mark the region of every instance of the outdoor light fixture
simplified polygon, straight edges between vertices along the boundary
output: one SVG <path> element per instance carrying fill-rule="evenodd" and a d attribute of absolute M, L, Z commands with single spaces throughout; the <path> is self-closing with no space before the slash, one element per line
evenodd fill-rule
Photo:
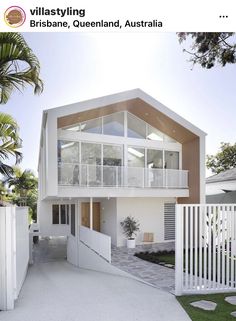
<path fill-rule="evenodd" d="M 147 136 L 147 138 L 151 140 L 156 140 L 161 141 L 164 139 L 162 137 L 152 132 L 152 133 Z"/>
<path fill-rule="evenodd" d="M 144 154 L 138 151 L 133 148 L 129 147 L 128 150 L 130 153 L 140 158 L 145 156 L 144 155 Z"/>
<path fill-rule="evenodd" d="M 68 143 L 61 146 L 62 149 L 67 148 L 74 145 L 74 142 L 70 142 L 72 143 Z"/>
<path fill-rule="evenodd" d="M 82 123 L 84 124 L 80 124 L 80 129 L 81 131 L 85 129 L 86 125 L 86 123 Z"/>
<path fill-rule="evenodd" d="M 67 128 L 67 130 L 74 131 L 79 131 L 79 127 L 80 129 L 79 125 L 74 126 L 69 128 Z"/>

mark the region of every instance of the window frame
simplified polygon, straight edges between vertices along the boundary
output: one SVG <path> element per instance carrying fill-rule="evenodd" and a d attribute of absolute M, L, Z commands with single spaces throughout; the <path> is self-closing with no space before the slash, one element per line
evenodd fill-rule
<path fill-rule="evenodd" d="M 51 222 L 53 226 L 57 226 L 59 225 L 66 226 L 70 225 L 70 221 L 71 205 L 74 203 L 54 203 L 52 204 L 51 205 Z M 53 223 L 53 208 L 54 206 L 58 206 L 59 211 L 58 212 L 58 216 L 59 218 L 58 223 Z M 61 207 L 64 206 L 65 206 L 65 223 L 62 223 L 61 211 Z"/>

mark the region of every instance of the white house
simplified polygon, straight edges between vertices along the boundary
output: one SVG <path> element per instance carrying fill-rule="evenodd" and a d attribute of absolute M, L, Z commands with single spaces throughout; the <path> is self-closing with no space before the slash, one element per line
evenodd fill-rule
<path fill-rule="evenodd" d="M 137 237 L 137 244 L 143 241 L 143 233 L 153 233 L 155 242 L 166 242 L 174 240 L 175 217 L 174 208 L 174 203 L 205 203 L 205 133 L 156 100 L 139 89 L 120 93 L 43 111 L 39 159 L 39 187 L 38 218 L 41 236 L 57 236 L 74 235 L 79 232 L 78 226 L 85 226 L 110 236 L 112 244 L 116 246 L 124 245 L 125 240 L 120 227 L 120 221 L 129 215 L 136 217 L 140 223 L 140 231 Z"/>
<path fill-rule="evenodd" d="M 233 192 L 236 191 L 236 168 L 234 168 L 218 173 L 220 174 L 215 174 L 211 176 L 206 179 L 206 195 L 215 195 L 229 192 Z"/>
<path fill-rule="evenodd" d="M 236 168 L 233 168 L 217 174 L 211 176 L 206 179 L 206 202 L 209 203 L 236 203 Z"/>

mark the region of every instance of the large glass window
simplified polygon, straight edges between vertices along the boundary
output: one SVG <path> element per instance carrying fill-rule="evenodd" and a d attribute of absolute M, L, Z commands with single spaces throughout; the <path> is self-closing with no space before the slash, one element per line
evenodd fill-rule
<path fill-rule="evenodd" d="M 162 132 L 161 132 L 155 128 L 149 125 L 148 126 L 147 139 L 152 140 L 159 141 L 163 141 L 164 136 Z"/>
<path fill-rule="evenodd" d="M 128 166 L 133 167 L 144 167 L 145 165 L 145 149 L 143 148 L 139 148 L 131 146 L 129 146 L 128 149 Z"/>
<path fill-rule="evenodd" d="M 79 143 L 77 142 L 60 140 L 58 142 L 58 162 L 69 163 L 78 163 L 79 161 Z"/>
<path fill-rule="evenodd" d="M 121 170 L 120 166 L 122 166 L 123 162 L 123 148 L 122 146 L 112 145 L 103 145 L 103 166 L 104 164 L 103 171 L 103 185 L 106 186 L 119 186 L 121 183 Z"/>
<path fill-rule="evenodd" d="M 89 120 L 79 123 L 73 124 L 62 129 L 67 130 L 88 133 L 101 134 L 115 136 L 124 136 L 125 129 L 124 126 L 124 119 L 125 113 L 127 113 L 127 136 L 130 138 L 147 139 L 156 141 L 173 142 L 177 141 L 163 133 L 143 120 L 129 112 L 120 112 L 116 112 L 109 115 Z"/>
<path fill-rule="evenodd" d="M 179 152 L 171 151 L 165 151 L 165 168 L 168 169 L 179 169 Z"/>
<path fill-rule="evenodd" d="M 81 182 L 83 186 L 97 186 L 101 185 L 101 166 L 97 166 L 102 164 L 101 163 L 101 144 L 87 143 L 81 143 L 81 161 L 83 165 L 81 167 Z"/>
<path fill-rule="evenodd" d="M 101 165 L 101 144 L 87 143 L 81 143 L 81 160 L 82 164 L 86 164 Z"/>
<path fill-rule="evenodd" d="M 127 124 L 128 122 L 127 131 L 127 136 L 131 138 L 147 139 L 146 138 L 146 123 L 142 120 L 129 113 L 127 113 Z"/>
<path fill-rule="evenodd" d="M 122 146 L 114 145 L 103 145 L 103 165 L 110 166 L 122 166 L 123 162 L 123 150 Z"/>
<path fill-rule="evenodd" d="M 147 167 L 150 168 L 157 168 L 162 169 L 163 167 L 163 151 L 159 150 L 152 149 L 148 149 L 147 152 Z"/>
<path fill-rule="evenodd" d="M 124 113 L 122 112 L 118 113 L 116 113 L 106 116 L 103 117 L 103 134 L 107 135 L 120 136 L 124 136 Z"/>
<path fill-rule="evenodd" d="M 59 184 L 65 184 L 65 185 L 73 183 L 76 184 L 78 183 L 78 178 L 79 172 L 76 180 L 76 171 L 79 167 L 78 168 L 79 158 L 79 142 L 78 142 L 59 140 L 58 143 L 58 180 Z"/>
<path fill-rule="evenodd" d="M 102 118 L 96 118 L 98 119 L 94 119 L 83 122 L 80 125 L 80 131 L 83 132 L 88 133 L 92 133 L 101 134 L 102 132 Z"/>

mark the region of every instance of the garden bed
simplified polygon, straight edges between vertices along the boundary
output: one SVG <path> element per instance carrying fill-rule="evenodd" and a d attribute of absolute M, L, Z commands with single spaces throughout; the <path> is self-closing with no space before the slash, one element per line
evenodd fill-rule
<path fill-rule="evenodd" d="M 170 268 L 174 268 L 175 264 L 175 251 L 171 250 L 173 251 L 167 251 L 149 252 L 143 252 L 135 253 L 134 255 L 139 258 L 147 261 L 153 263 L 157 264 Z"/>

